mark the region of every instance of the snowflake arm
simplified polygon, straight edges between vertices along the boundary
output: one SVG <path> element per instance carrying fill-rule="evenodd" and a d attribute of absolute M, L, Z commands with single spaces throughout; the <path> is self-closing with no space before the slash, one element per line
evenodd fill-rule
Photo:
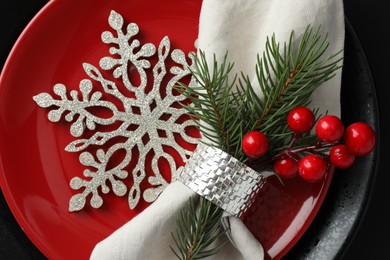
<path fill-rule="evenodd" d="M 72 196 L 69 205 L 69 211 L 80 211 L 85 205 L 87 196 L 92 193 L 92 197 L 90 200 L 90 205 L 94 208 L 98 208 L 102 206 L 103 200 L 99 194 L 98 189 L 101 186 L 102 193 L 106 194 L 111 190 L 106 184 L 107 180 L 111 183 L 112 191 L 118 196 L 122 196 L 126 194 L 127 188 L 123 182 L 114 178 L 114 176 L 122 180 L 128 176 L 128 172 L 124 168 L 129 162 L 131 158 L 131 149 L 125 148 L 123 144 L 118 144 L 111 147 L 106 154 L 101 148 L 96 153 L 97 161 L 90 152 L 83 152 L 80 156 L 80 161 L 83 165 L 92 167 L 98 170 L 94 171 L 87 169 L 84 172 L 84 176 L 92 178 L 89 180 L 85 180 L 78 177 L 73 178 L 70 183 L 70 188 L 77 190 L 85 186 L 84 192 Z M 115 167 L 109 170 L 106 170 L 112 156 L 116 152 L 121 149 L 126 150 L 126 155 L 122 162 Z"/>
<path fill-rule="evenodd" d="M 143 95 L 147 84 L 147 81 L 145 69 L 150 68 L 151 64 L 148 60 L 140 58 L 142 57 L 150 57 L 154 55 L 156 50 L 155 46 L 150 43 L 143 45 L 139 51 L 135 53 L 135 50 L 140 46 L 140 42 L 136 39 L 129 43 L 129 40 L 139 32 L 139 27 L 134 23 L 130 23 L 127 27 L 126 34 L 123 33 L 122 29 L 124 22 L 123 17 L 115 11 L 111 11 L 109 18 L 109 25 L 116 30 L 118 37 L 114 37 L 111 32 L 107 31 L 102 34 L 102 41 L 107 44 L 113 43 L 119 46 L 110 48 L 110 54 L 114 55 L 117 54 L 122 58 L 117 59 L 110 57 L 103 57 L 100 62 L 101 69 L 110 70 L 114 68 L 113 76 L 117 78 L 121 77 L 127 89 L 140 95 Z M 135 86 L 132 84 L 128 75 L 128 66 L 129 62 L 135 67 L 140 77 L 141 81 L 139 86 Z"/>
<path fill-rule="evenodd" d="M 70 91 L 71 100 L 68 99 L 65 85 L 61 84 L 56 84 L 53 89 L 55 94 L 56 94 L 62 99 L 58 100 L 54 99 L 50 94 L 44 92 L 33 97 L 34 101 L 41 107 L 45 108 L 53 106 L 60 107 L 57 109 L 52 109 L 48 114 L 48 119 L 52 122 L 59 122 L 65 111 L 70 111 L 64 118 L 69 122 L 73 121 L 75 115 L 79 115 L 76 121 L 71 125 L 70 131 L 73 136 L 78 137 L 82 135 L 86 127 L 91 130 L 95 130 L 96 124 L 107 125 L 111 124 L 123 116 L 113 103 L 106 101 L 100 100 L 102 93 L 97 91 L 97 92 L 92 93 L 92 84 L 90 80 L 82 80 L 79 86 L 83 99 L 79 101 L 78 92 L 74 90 Z M 98 107 L 112 111 L 111 112 L 111 117 L 105 118 L 95 115 L 86 109 L 91 108 L 92 107 Z"/>

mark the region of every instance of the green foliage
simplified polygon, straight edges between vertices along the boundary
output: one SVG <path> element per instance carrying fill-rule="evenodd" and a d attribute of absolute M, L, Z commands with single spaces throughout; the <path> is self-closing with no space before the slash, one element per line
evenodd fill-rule
<path fill-rule="evenodd" d="M 255 130 L 261 131 L 267 136 L 270 146 L 265 160 L 286 147 L 286 141 L 290 139 L 293 134 L 289 129 L 286 123 L 286 118 L 289 111 L 299 105 L 309 105 L 311 93 L 325 82 L 333 77 L 336 71 L 341 67 L 342 59 L 341 55 L 342 51 L 323 57 L 329 45 L 328 37 L 320 35 L 320 28 L 315 30 L 309 25 L 300 40 L 297 49 L 293 50 L 294 35 L 292 31 L 289 41 L 280 46 L 274 35 L 266 40 L 264 54 L 258 55 L 256 69 L 257 84 L 252 85 L 250 78 L 244 74 L 234 75 L 229 79 L 233 64 L 227 62 L 227 54 L 219 65 L 214 55 L 212 68 L 210 69 L 204 52 L 199 51 L 199 56 L 195 58 L 195 65 L 192 74 L 196 79 L 198 83 L 196 87 L 181 85 L 176 88 L 191 101 L 190 105 L 183 105 L 188 111 L 198 125 L 203 136 L 211 142 L 206 144 L 214 145 L 245 163 L 246 158 L 241 148 L 241 140 L 246 133 Z M 202 215 L 212 209 L 201 209 L 196 218 L 190 218 L 186 215 L 196 215 L 197 209 L 190 203 L 188 211 L 179 218 L 177 227 L 176 244 L 179 248 L 182 256 L 194 247 L 202 251 L 202 242 L 195 246 L 187 241 L 199 241 L 194 239 L 188 240 L 187 235 L 192 239 L 198 229 L 193 228 L 200 219 L 207 225 L 207 217 Z M 220 228 L 219 221 L 213 213 L 211 220 L 215 227 L 207 226 L 212 230 Z M 206 205 L 217 211 L 223 211 L 210 203 Z M 197 237 L 206 237 L 206 234 L 196 234 Z M 305 138 L 309 142 L 313 142 L 312 138 Z M 180 258 L 184 259 L 198 259 L 196 258 Z"/>
<path fill-rule="evenodd" d="M 280 48 L 273 35 L 271 40 L 267 38 L 266 48 L 261 60 L 258 55 L 258 62 L 256 68 L 257 79 L 260 91 L 265 96 L 261 99 L 256 96 L 255 91 L 251 92 L 253 96 L 255 109 L 247 112 L 249 122 L 254 122 L 253 128 L 247 130 L 258 130 L 263 132 L 267 137 L 272 145 L 270 152 L 284 145 L 288 135 L 292 135 L 286 124 L 286 116 L 290 110 L 299 105 L 309 105 L 311 94 L 320 86 L 335 75 L 335 71 L 341 67 L 342 56 L 340 57 L 341 51 L 324 58 L 321 58 L 329 45 L 327 36 L 323 37 L 320 34 L 320 27 L 314 32 L 312 27 L 308 27 L 302 37 L 297 51 L 292 51 L 293 33 L 291 35 L 289 43 L 285 43 L 281 53 Z M 246 85 L 241 85 L 241 89 L 253 89 L 249 81 L 245 80 Z M 254 115 L 250 112 L 257 113 Z"/>
<path fill-rule="evenodd" d="M 224 244 L 218 246 L 212 247 L 212 243 L 225 232 L 220 226 L 220 222 L 223 212 L 221 209 L 201 196 L 198 209 L 193 197 L 189 199 L 188 208 L 186 211 L 181 211 L 179 216 L 176 221 L 177 228 L 176 231 L 176 235 L 172 234 L 177 249 L 171 248 L 179 260 L 201 259 L 215 254 Z"/>

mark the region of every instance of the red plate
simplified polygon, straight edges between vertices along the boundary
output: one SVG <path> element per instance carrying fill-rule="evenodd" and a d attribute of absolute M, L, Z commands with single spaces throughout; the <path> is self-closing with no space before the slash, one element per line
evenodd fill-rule
<path fill-rule="evenodd" d="M 80 80 L 87 77 L 82 68 L 82 63 L 87 62 L 97 66 L 100 59 L 108 54 L 108 47 L 101 42 L 100 36 L 103 31 L 110 29 L 107 22 L 110 11 L 114 10 L 123 15 L 127 23 L 134 22 L 139 25 L 142 36 L 142 43 L 151 42 L 157 45 L 164 36 L 168 35 L 173 46 L 187 52 L 193 49 L 193 45 L 198 33 L 198 23 L 201 1 L 185 0 L 155 0 L 151 1 L 137 0 L 117 0 L 113 1 L 99 0 L 56 0 L 50 2 L 31 22 L 15 45 L 7 61 L 0 79 L 0 160 L 2 168 L 0 174 L 1 186 L 7 201 L 17 221 L 33 242 L 50 259 L 87 259 L 95 244 L 135 216 L 149 204 L 143 202 L 137 210 L 131 211 L 128 206 L 126 198 L 120 198 L 109 195 L 105 197 L 106 204 L 98 210 L 86 209 L 78 213 L 68 213 L 68 199 L 76 192 L 69 188 L 69 182 L 72 177 L 81 175 L 84 168 L 78 161 L 78 154 L 65 152 L 64 148 L 73 138 L 69 135 L 68 125 L 55 124 L 47 120 L 47 110 L 38 107 L 31 97 L 41 92 L 52 92 L 53 85 L 60 82 L 75 90 Z M 305 231 L 315 216 L 323 200 L 331 180 L 331 172 L 324 182 L 314 185 L 305 183 L 298 178 L 287 182 L 283 187 L 279 182 L 272 180 L 265 186 L 264 191 L 250 211 L 245 222 L 263 245 L 268 257 L 280 258 L 292 247 Z"/>

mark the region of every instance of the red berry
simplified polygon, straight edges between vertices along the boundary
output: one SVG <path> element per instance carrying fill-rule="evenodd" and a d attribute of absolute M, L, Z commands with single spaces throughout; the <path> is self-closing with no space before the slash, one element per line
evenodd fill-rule
<path fill-rule="evenodd" d="M 298 173 L 298 166 L 295 160 L 292 159 L 287 157 L 288 158 L 283 158 L 276 160 L 273 166 L 273 170 L 281 177 L 286 178 L 291 178 L 295 177 Z"/>
<path fill-rule="evenodd" d="M 314 115 L 312 111 L 306 107 L 302 106 L 297 106 L 288 113 L 287 120 L 288 126 L 293 132 L 301 134 L 308 132 L 312 129 L 315 123 L 315 119 Z"/>
<path fill-rule="evenodd" d="M 337 117 L 333 115 L 326 115 L 319 120 L 316 126 L 316 133 L 317 135 L 320 140 L 329 143 L 333 143 L 341 139 L 343 135 L 344 131 L 344 126 L 341 120 Z"/>
<path fill-rule="evenodd" d="M 264 134 L 258 131 L 252 131 L 245 135 L 242 141 L 242 148 L 244 152 L 248 157 L 257 158 L 263 155 L 267 152 L 268 148 L 268 143 L 267 139 Z"/>
<path fill-rule="evenodd" d="M 324 179 L 324 177 L 327 171 L 327 163 L 324 158 L 318 155 L 314 154 L 311 154 L 304 157 L 299 161 L 298 168 L 299 175 L 305 180 L 308 182 L 318 182 Z"/>
<path fill-rule="evenodd" d="M 375 134 L 372 128 L 367 124 L 362 122 L 354 123 L 347 127 L 344 137 L 344 142 L 345 144 L 351 152 L 353 154 L 356 156 L 364 156 L 370 153 L 374 148 L 376 143 L 376 139 Z"/>
<path fill-rule="evenodd" d="M 354 162 L 355 158 L 355 157 L 344 144 L 340 144 L 342 145 L 337 145 L 332 147 L 329 154 L 330 160 L 335 167 L 345 169 L 351 167 Z"/>

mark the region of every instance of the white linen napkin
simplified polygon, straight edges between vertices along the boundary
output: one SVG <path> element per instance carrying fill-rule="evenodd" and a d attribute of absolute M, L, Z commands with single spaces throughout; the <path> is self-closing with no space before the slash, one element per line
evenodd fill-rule
<path fill-rule="evenodd" d="M 326 53 L 330 54 L 343 49 L 344 43 L 344 16 L 342 0 L 303 0 L 297 1 L 275 0 L 203 0 L 200 17 L 198 43 L 198 48 L 204 51 L 210 60 L 214 53 L 220 61 L 228 50 L 230 60 L 235 63 L 234 72 L 247 74 L 255 80 L 255 66 L 258 53 L 263 52 L 266 37 L 275 33 L 277 41 L 282 43 L 288 40 L 291 31 L 294 30 L 297 41 L 309 24 L 315 27 L 321 25 L 322 32 L 327 33 L 331 44 Z M 189 197 L 194 196 L 194 192 L 179 182 L 172 182 L 154 203 L 136 217 L 117 230 L 108 237 L 96 245 L 91 255 L 91 259 L 126 259 L 165 260 L 176 259 L 168 246 L 173 244 L 171 233 L 175 231 L 175 222 L 180 209 L 186 206 Z M 263 259 L 264 255 L 262 246 L 253 236 L 240 219 L 225 214 L 223 218 L 224 225 L 228 225 L 231 230 L 227 238 L 231 241 L 218 254 L 206 259 L 242 260 Z M 312 95 L 312 106 L 320 107 L 320 113 L 340 115 L 340 93 L 341 71 L 336 76 L 327 82 Z"/>

